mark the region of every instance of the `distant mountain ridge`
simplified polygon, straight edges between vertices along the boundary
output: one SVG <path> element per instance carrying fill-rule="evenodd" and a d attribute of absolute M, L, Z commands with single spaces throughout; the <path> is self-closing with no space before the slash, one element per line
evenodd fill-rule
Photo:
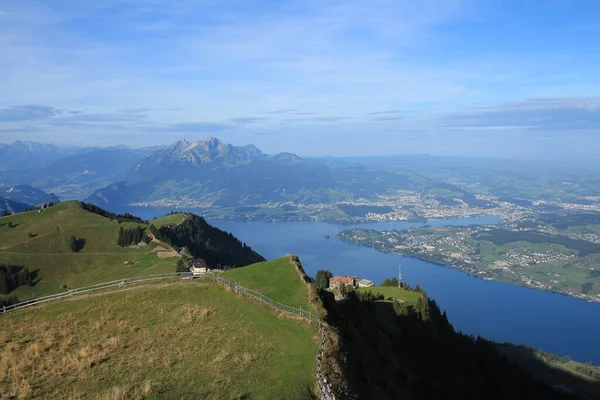
<path fill-rule="evenodd" d="M 72 154 L 73 150 L 62 148 L 53 144 L 49 144 L 16 140 L 11 144 L 0 144 L 0 171 L 5 170 L 24 170 L 44 166 L 70 154 Z"/>
<path fill-rule="evenodd" d="M 143 156 L 136 151 L 118 148 L 109 148 L 107 149 L 93 149 L 76 154 L 72 154 L 57 160 L 41 168 L 36 168 L 26 171 L 10 171 L 0 172 L 0 183 L 7 185 L 27 184 L 57 193 L 63 199 L 83 198 L 91 192 L 112 182 L 124 179 L 130 171 Z"/>
<path fill-rule="evenodd" d="M 311 162 L 291 153 L 282 153 L 275 155 L 267 155 L 254 146 L 235 146 L 223 143 L 216 138 L 210 137 L 194 143 L 183 140 L 146 156 L 127 174 L 129 178 L 114 183 L 92 193 L 86 200 L 104 207 L 123 207 L 133 203 L 162 201 L 168 199 L 175 201 L 184 197 L 215 206 L 227 207 L 292 202 L 298 204 L 334 203 L 362 199 L 372 200 L 383 194 L 388 194 L 400 190 L 410 190 L 420 192 L 438 191 L 459 197 L 467 197 L 464 191 L 451 185 L 437 183 L 415 173 L 390 172 L 368 167 L 352 166 L 332 168 Z"/>
<path fill-rule="evenodd" d="M 12 213 L 17 213 L 22 212 L 32 207 L 27 204 L 15 202 L 4 197 L 0 196 L 0 215 L 5 212 Z"/>
<path fill-rule="evenodd" d="M 0 197 L 19 203 L 36 206 L 51 202 L 56 203 L 60 201 L 57 196 L 51 193 L 47 193 L 41 190 L 28 185 L 17 185 L 5 188 L 0 187 Z"/>

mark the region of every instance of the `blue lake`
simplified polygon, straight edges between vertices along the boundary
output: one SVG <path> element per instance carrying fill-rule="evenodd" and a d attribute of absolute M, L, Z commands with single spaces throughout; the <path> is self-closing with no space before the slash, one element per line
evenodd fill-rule
<path fill-rule="evenodd" d="M 395 222 L 343 225 L 315 222 L 292 222 L 274 223 L 215 220 L 210 223 L 232 233 L 268 259 L 279 258 L 287 253 L 298 254 L 307 273 L 313 276 L 318 269 L 328 269 L 335 274 L 356 275 L 379 282 L 398 275 L 398 264 L 402 264 L 403 280 L 414 286 L 418 284 L 438 303 L 441 309 L 447 311 L 449 319 L 456 329 L 468 334 L 477 335 L 500 342 L 511 342 L 517 344 L 528 344 L 559 355 L 567 355 L 579 361 L 590 361 L 600 366 L 600 303 L 591 303 L 565 296 L 497 282 L 483 280 L 450 268 L 402 256 L 380 252 L 374 249 L 345 243 L 334 238 L 340 231 L 354 227 L 363 227 L 380 230 L 401 229 L 425 225 L 421 223 Z M 427 225 L 451 225 L 492 224 L 498 221 L 497 217 L 485 217 L 427 221 Z M 146 219 L 151 215 L 140 215 Z"/>

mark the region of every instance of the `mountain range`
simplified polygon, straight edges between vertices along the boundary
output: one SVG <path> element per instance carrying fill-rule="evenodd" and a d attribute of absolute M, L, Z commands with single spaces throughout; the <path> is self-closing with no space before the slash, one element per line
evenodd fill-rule
<path fill-rule="evenodd" d="M 59 159 L 72 154 L 73 149 L 62 148 L 52 144 L 47 144 L 34 142 L 22 141 L 17 140 L 10 144 L 4 144 L 0 143 L 0 171 L 9 170 L 21 171 L 44 166 L 49 164 Z"/>
<path fill-rule="evenodd" d="M 58 197 L 54 194 L 45 192 L 39 189 L 26 185 L 17 185 L 9 188 L 0 187 L 0 196 L 12 201 L 26 204 L 36 206 L 51 202 L 58 203 L 59 201 Z"/>
<path fill-rule="evenodd" d="M 0 196 L 0 215 L 4 214 L 5 212 L 10 213 L 18 213 L 22 212 L 31 208 L 31 206 L 27 204 L 16 202 L 13 201 Z"/>
<path fill-rule="evenodd" d="M 119 148 L 109 148 L 105 149 L 88 149 L 60 158 L 40 167 L 31 168 L 27 170 L 19 171 L 9 170 L 0 172 L 0 185 L 10 186 L 20 184 L 27 184 L 57 194 L 62 199 L 82 199 L 93 191 L 110 183 L 125 179 L 127 175 L 136 164 L 146 153 L 135 150 Z"/>
<path fill-rule="evenodd" d="M 127 174 L 127 179 L 107 186 L 95 192 L 85 200 L 105 207 L 117 209 L 134 203 L 157 204 L 188 198 L 199 204 L 221 207 L 231 207 L 280 203 L 309 204 L 332 203 L 360 200 L 375 200 L 379 195 L 392 193 L 399 190 L 409 190 L 433 195 L 443 192 L 448 196 L 466 198 L 469 194 L 451 185 L 436 182 L 412 172 L 391 172 L 369 167 L 353 166 L 334 168 L 311 162 L 291 153 L 267 155 L 252 145 L 241 147 L 223 143 L 216 138 L 210 137 L 194 143 L 183 140 L 146 156 Z"/>
<path fill-rule="evenodd" d="M 134 149 L 119 146 L 107 148 L 64 148 L 52 145 L 17 141 L 12 144 L 0 146 L 0 154 L 9 155 L 0 161 L 0 186 L 28 185 L 57 195 L 60 200 L 77 199 L 94 203 L 114 211 L 123 211 L 131 205 L 195 209 L 200 208 L 241 212 L 253 207 L 290 208 L 321 204 L 333 205 L 348 202 L 375 202 L 383 196 L 406 190 L 419 193 L 426 198 L 439 200 L 443 204 L 455 204 L 454 199 L 459 198 L 471 205 L 487 206 L 466 190 L 399 168 L 391 170 L 376 165 L 368 166 L 351 163 L 337 165 L 324 163 L 320 160 L 306 159 L 287 152 L 272 155 L 264 153 L 253 145 L 237 146 L 221 142 L 214 136 L 197 142 L 179 141 L 171 145 Z"/>

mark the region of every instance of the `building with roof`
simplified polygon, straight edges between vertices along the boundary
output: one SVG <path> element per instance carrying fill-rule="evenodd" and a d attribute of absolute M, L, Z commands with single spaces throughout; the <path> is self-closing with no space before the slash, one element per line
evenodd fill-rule
<path fill-rule="evenodd" d="M 329 287 L 332 289 L 336 289 L 340 290 L 342 286 L 350 287 L 356 287 L 356 279 L 352 277 L 344 276 L 334 276 L 329 279 Z"/>
<path fill-rule="evenodd" d="M 370 287 L 374 286 L 374 285 L 373 281 L 365 279 L 360 279 L 358 282 L 358 286 L 361 287 Z"/>
<path fill-rule="evenodd" d="M 209 269 L 206 263 L 203 259 L 199 258 L 200 259 L 193 259 L 190 263 L 190 271 L 195 276 L 207 273 Z"/>

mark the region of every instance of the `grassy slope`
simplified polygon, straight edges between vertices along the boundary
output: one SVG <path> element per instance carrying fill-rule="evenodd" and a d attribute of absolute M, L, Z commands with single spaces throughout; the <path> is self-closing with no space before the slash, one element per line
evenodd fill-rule
<path fill-rule="evenodd" d="M 174 214 L 166 215 L 162 217 L 149 221 L 150 224 L 155 226 L 155 227 L 159 228 L 166 225 L 178 225 L 182 223 L 186 218 L 186 214 L 180 213 Z"/>
<path fill-rule="evenodd" d="M 256 290 L 275 300 L 291 306 L 298 307 L 308 310 L 312 309 L 309 300 L 307 287 L 301 280 L 299 275 L 295 268 L 290 262 L 288 257 L 284 257 L 276 260 L 254 264 L 246 267 L 229 270 L 224 273 L 226 278 L 234 280 L 251 289 Z"/>
<path fill-rule="evenodd" d="M 65 202 L 39 213 L 35 211 L 22 213 L 0 218 L 0 248 L 0 263 L 12 263 L 26 266 L 31 270 L 39 269 L 41 280 L 35 287 L 20 287 L 14 293 L 22 300 L 35 296 L 59 292 L 59 283 L 64 283 L 71 287 L 79 287 L 105 281 L 121 279 L 133 276 L 175 271 L 177 258 L 159 259 L 156 253 L 151 251 L 158 245 L 154 243 L 141 248 L 121 248 L 116 245 L 120 226 L 127 228 L 137 227 L 137 223 L 119 223 L 82 209 L 77 202 Z M 86 246 L 78 253 L 71 253 L 69 245 L 71 235 L 86 238 Z M 123 261 L 132 261 L 134 265 L 128 268 L 123 266 Z M 8 222 L 18 225 L 13 228 L 8 228 Z M 33 238 L 29 237 L 29 233 L 37 235 Z"/>
<path fill-rule="evenodd" d="M 316 333 L 309 326 L 293 320 L 283 319 L 260 304 L 234 295 L 215 285 L 205 285 L 194 282 L 145 286 L 118 293 L 106 293 L 86 299 L 61 302 L 0 317 L 0 393 L 25 397 L 64 398 L 85 394 L 87 398 L 140 398 L 144 392 L 150 392 L 150 398 L 194 399 L 201 398 L 275 398 L 298 399 L 310 398 L 315 376 Z M 118 391 L 115 387 L 130 394 L 125 397 L 108 397 Z"/>
<path fill-rule="evenodd" d="M 375 294 L 380 293 L 387 298 L 391 298 L 398 299 L 404 301 L 408 305 L 416 305 L 417 301 L 421 294 L 413 291 L 409 291 L 402 288 L 387 286 L 375 286 L 368 288 L 359 288 L 358 291 L 369 291 Z"/>

